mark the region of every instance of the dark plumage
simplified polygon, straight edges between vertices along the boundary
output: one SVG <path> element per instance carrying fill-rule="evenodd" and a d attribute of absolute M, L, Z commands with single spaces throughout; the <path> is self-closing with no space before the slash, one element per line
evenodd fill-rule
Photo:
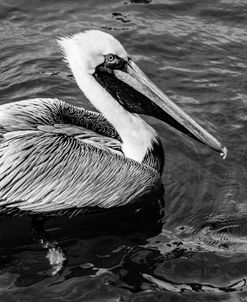
<path fill-rule="evenodd" d="M 0 169 L 0 206 L 6 210 L 17 208 L 29 212 L 49 212 L 63 209 L 89 207 L 99 207 L 106 208 L 124 205 L 146 194 L 160 186 L 160 175 L 152 166 L 144 165 L 123 156 L 121 149 L 121 141 L 113 126 L 107 122 L 101 114 L 88 111 L 71 105 L 56 99 L 35 99 L 2 105 L 1 112 Z"/>

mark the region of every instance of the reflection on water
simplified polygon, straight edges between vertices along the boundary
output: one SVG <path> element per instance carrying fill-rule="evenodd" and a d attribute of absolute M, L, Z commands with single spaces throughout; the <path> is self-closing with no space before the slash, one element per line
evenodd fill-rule
<path fill-rule="evenodd" d="M 0 273 L 0 301 L 207 301 L 245 301 L 247 294 L 246 286 L 247 266 L 246 252 L 247 194 L 246 122 L 247 110 L 246 72 L 247 68 L 246 47 L 247 40 L 246 29 L 247 2 L 243 0 L 218 0 L 213 2 L 192 0 L 115 1 L 111 0 L 89 1 L 34 1 L 30 2 L 9 0 L 0 4 L 0 47 L 1 53 L 0 104 L 33 97 L 57 97 L 77 105 L 93 109 L 77 87 L 63 62 L 55 40 L 61 34 L 68 34 L 91 28 L 107 30 L 119 39 L 138 64 L 158 86 L 165 90 L 171 98 L 228 147 L 229 155 L 224 161 L 210 150 L 172 131 L 164 124 L 151 118 L 145 119 L 159 131 L 166 154 L 166 165 L 162 180 L 165 186 L 165 205 L 158 208 L 151 204 L 121 211 L 73 218 L 51 218 L 46 225 L 46 229 L 59 243 L 67 257 L 67 263 L 58 275 L 52 276 L 46 250 L 33 240 L 28 217 L 21 218 L 1 217 Z M 160 208 L 166 212 L 161 220 Z M 159 198 L 152 198 L 153 204 Z"/>

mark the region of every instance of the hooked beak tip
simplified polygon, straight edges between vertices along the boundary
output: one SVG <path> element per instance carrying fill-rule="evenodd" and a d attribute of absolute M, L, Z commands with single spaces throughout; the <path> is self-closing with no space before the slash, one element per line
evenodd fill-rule
<path fill-rule="evenodd" d="M 226 147 L 224 145 L 222 148 L 222 152 L 219 154 L 222 156 L 223 160 L 226 159 L 228 151 Z"/>

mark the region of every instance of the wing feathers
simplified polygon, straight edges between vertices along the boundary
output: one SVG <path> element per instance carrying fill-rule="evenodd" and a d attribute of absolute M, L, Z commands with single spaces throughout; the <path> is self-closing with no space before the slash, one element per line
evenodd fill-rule
<path fill-rule="evenodd" d="M 160 174 L 151 168 L 124 157 L 121 151 L 121 141 L 116 131 L 99 113 L 95 113 L 70 105 L 58 100 L 44 99 L 35 99 L 2 105 L 0 112 L 0 206 L 4 206 L 10 210 L 16 207 L 24 211 L 43 212 L 58 211 L 73 208 L 91 207 L 95 206 L 106 208 L 125 205 L 160 186 Z"/>
<path fill-rule="evenodd" d="M 23 210 L 42 212 L 51 211 L 75 207 L 95 206 L 107 208 L 126 204 L 145 193 L 156 187 L 159 183 L 159 176 L 157 172 L 136 162 L 114 154 L 111 152 L 99 149 L 75 138 L 59 133 L 49 133 L 41 131 L 31 131 L 24 134 L 20 132 L 7 136 L 0 149 L 0 175 L 3 176 L 0 182 L 0 196 L 1 204 L 10 207 L 17 207 Z M 8 161 L 4 161 L 5 157 L 9 157 Z M 17 153 L 12 150 L 18 150 Z"/>

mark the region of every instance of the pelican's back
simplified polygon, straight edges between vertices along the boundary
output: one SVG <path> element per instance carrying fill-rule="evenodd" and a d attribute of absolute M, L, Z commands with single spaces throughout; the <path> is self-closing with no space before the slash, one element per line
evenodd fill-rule
<path fill-rule="evenodd" d="M 118 134 L 112 126 L 98 113 L 89 112 L 57 100 L 38 100 L 25 101 L 2 106 L 1 115 L 0 168 L 0 206 L 6 210 L 17 209 L 27 212 L 49 212 L 73 208 L 96 207 L 107 208 L 126 205 L 160 187 L 160 175 L 156 170 L 122 156 Z"/>

